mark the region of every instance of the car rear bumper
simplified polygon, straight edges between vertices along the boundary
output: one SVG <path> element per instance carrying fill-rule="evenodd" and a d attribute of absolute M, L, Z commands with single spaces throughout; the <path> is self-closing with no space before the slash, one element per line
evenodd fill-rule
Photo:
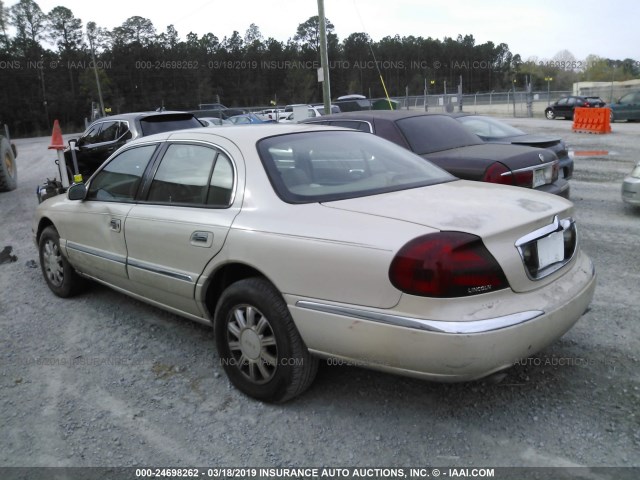
<path fill-rule="evenodd" d="M 290 310 L 302 337 L 310 350 L 318 356 L 332 358 L 339 364 L 353 365 L 439 381 L 464 381 L 478 379 L 508 367 L 540 350 L 560 337 L 571 328 L 588 308 L 595 290 L 596 276 L 591 261 L 582 252 L 568 273 L 556 281 L 535 291 L 522 294 L 508 293 L 509 305 L 513 313 L 506 313 L 504 302 L 496 308 L 498 315 L 483 318 L 438 320 L 426 319 L 404 313 L 360 308 L 348 305 L 338 305 L 304 299 L 287 298 Z"/>
<path fill-rule="evenodd" d="M 556 182 L 538 187 L 535 190 L 547 193 L 558 195 L 564 198 L 569 199 L 570 193 L 570 185 L 568 181 L 564 179 L 558 179 Z"/>

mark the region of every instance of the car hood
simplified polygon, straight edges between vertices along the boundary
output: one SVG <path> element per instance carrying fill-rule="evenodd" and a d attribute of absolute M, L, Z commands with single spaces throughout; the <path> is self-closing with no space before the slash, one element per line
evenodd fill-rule
<path fill-rule="evenodd" d="M 571 202 L 555 195 L 551 195 L 524 188 L 461 180 L 441 184 L 372 196 L 323 203 L 326 207 L 399 220 L 421 225 L 439 230 L 448 230 L 468 232 L 484 238 L 503 234 L 508 231 L 523 231 L 522 235 L 550 223 L 554 216 L 558 215 L 563 218 L 569 215 L 573 207 Z"/>
<path fill-rule="evenodd" d="M 525 146 L 508 144 L 487 143 L 483 144 L 468 146 L 437 152 L 429 153 L 421 155 L 425 159 L 435 161 L 438 165 L 443 166 L 448 159 L 470 160 L 488 166 L 498 160 L 512 170 L 528 167 L 542 163 L 550 162 L 556 160 L 557 156 L 552 152 L 548 150 Z"/>

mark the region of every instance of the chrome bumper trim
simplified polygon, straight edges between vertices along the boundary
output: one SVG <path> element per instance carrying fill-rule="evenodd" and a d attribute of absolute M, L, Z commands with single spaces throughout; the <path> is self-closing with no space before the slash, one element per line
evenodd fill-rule
<path fill-rule="evenodd" d="M 338 315 L 390 325 L 432 332 L 448 334 L 467 334 L 484 333 L 514 326 L 535 319 L 545 313 L 539 310 L 526 311 L 489 319 L 468 321 L 441 321 L 394 315 L 348 307 L 333 305 L 301 300 L 295 303 L 297 307 L 326 313 Z"/>

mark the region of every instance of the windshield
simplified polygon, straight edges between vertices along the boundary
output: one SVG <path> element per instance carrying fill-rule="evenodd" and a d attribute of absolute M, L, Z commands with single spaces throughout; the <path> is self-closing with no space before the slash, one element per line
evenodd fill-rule
<path fill-rule="evenodd" d="M 397 125 L 404 135 L 411 148 L 412 151 L 420 155 L 440 151 L 472 145 L 482 144 L 484 142 L 480 138 L 466 129 L 451 117 L 442 115 L 423 115 L 404 118 L 397 121 Z"/>
<path fill-rule="evenodd" d="M 472 132 L 481 137 L 494 138 L 501 138 L 525 135 L 525 132 L 500 121 L 491 118 L 478 116 L 463 116 L 456 119 Z"/>
<path fill-rule="evenodd" d="M 455 180 L 451 175 L 427 161 L 396 145 L 373 135 L 355 131 L 317 131 L 274 136 L 258 142 L 258 151 L 273 187 L 280 198 L 289 203 L 305 203 L 338 200 L 365 196 L 425 186 Z"/>

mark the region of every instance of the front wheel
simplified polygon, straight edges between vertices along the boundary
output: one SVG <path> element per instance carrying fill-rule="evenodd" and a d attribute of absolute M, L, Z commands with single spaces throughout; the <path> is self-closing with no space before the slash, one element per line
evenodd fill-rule
<path fill-rule="evenodd" d="M 318 360 L 309 353 L 297 330 L 284 299 L 271 283 L 261 278 L 248 278 L 234 283 L 223 292 L 215 312 L 214 331 L 220 361 L 227 375 L 234 386 L 244 393 L 257 399 L 272 402 L 284 402 L 302 393 L 312 382 L 318 369 Z"/>
<path fill-rule="evenodd" d="M 39 255 L 42 273 L 51 291 L 58 296 L 65 298 L 72 296 L 80 292 L 82 285 L 81 279 L 63 255 L 60 246 L 58 232 L 52 225 L 43 230 L 39 242 Z"/>
<path fill-rule="evenodd" d="M 555 115 L 554 111 L 549 109 L 545 111 L 545 115 L 547 119 L 551 120 L 555 119 L 556 115 Z"/>

